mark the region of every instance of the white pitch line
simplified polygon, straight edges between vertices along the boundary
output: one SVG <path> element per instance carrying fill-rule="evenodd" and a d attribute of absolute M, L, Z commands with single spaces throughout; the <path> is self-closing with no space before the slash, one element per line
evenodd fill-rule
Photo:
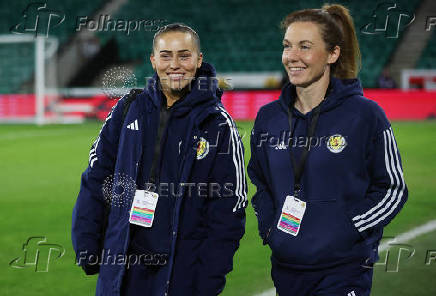
<path fill-rule="evenodd" d="M 6 140 L 18 140 L 28 138 L 40 137 L 53 136 L 67 135 L 71 134 L 71 129 L 59 129 L 55 130 L 39 130 L 20 132 L 15 132 L 13 133 L 9 132 L 0 136 L 0 141 Z"/>
<path fill-rule="evenodd" d="M 405 243 L 417 237 L 436 230 L 436 220 L 432 220 L 420 226 L 419 226 L 399 235 L 392 239 L 386 242 L 379 245 L 378 252 L 380 253 L 387 250 L 390 244 Z M 259 294 L 255 294 L 255 296 L 275 296 L 276 294 L 275 288 L 271 288 Z"/>
<path fill-rule="evenodd" d="M 267 290 L 259 294 L 255 294 L 255 296 L 274 296 L 276 295 L 276 291 L 275 288 L 273 288 L 268 290 Z"/>
<path fill-rule="evenodd" d="M 380 244 L 378 249 L 379 253 L 384 251 L 388 249 L 389 248 L 389 244 L 396 243 L 396 244 L 401 243 L 405 243 L 419 236 L 433 231 L 436 230 L 436 220 L 432 220 L 422 225 L 412 229 L 411 230 L 399 235 L 391 240 L 388 241 L 384 243 Z"/>

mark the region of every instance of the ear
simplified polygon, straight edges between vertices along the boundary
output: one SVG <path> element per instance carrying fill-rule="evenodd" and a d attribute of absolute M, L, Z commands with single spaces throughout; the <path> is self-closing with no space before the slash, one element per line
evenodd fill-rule
<path fill-rule="evenodd" d="M 328 59 L 328 64 L 334 64 L 338 59 L 340 55 L 341 49 L 340 51 L 340 47 L 336 45 L 333 49 L 329 54 Z"/>
<path fill-rule="evenodd" d="M 152 65 L 153 70 L 156 71 L 156 64 L 155 57 L 153 53 L 151 53 L 150 56 L 150 61 Z"/>
<path fill-rule="evenodd" d="M 200 68 L 202 64 L 203 59 L 203 55 L 201 51 L 198 56 L 197 64 L 197 68 Z"/>

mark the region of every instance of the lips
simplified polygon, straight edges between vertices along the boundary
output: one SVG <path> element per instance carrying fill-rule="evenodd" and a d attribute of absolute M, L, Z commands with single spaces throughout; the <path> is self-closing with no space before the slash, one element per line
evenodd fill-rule
<path fill-rule="evenodd" d="M 184 77 L 184 73 L 169 73 L 167 74 L 170 79 L 173 80 L 180 80 Z"/>
<path fill-rule="evenodd" d="M 296 75 L 301 73 L 307 68 L 303 67 L 288 67 L 289 73 L 293 75 Z"/>

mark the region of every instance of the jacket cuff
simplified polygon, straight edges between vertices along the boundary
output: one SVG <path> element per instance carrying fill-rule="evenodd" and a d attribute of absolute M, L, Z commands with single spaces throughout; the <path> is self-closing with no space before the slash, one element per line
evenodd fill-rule
<path fill-rule="evenodd" d="M 352 217 L 355 217 L 359 213 L 356 208 L 347 212 L 346 215 L 348 218 L 351 225 L 355 230 L 361 236 L 363 240 L 365 240 L 369 237 L 371 233 L 371 229 L 365 230 L 361 232 L 358 229 L 355 225 L 354 220 L 353 222 Z"/>
<path fill-rule="evenodd" d="M 84 271 L 86 274 L 87 275 L 94 275 L 99 273 L 100 265 L 98 264 L 93 265 L 87 264 L 81 266 Z"/>

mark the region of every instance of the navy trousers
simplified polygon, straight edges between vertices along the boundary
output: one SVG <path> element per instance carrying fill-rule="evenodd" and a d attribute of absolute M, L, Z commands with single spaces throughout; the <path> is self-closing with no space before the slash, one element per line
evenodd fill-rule
<path fill-rule="evenodd" d="M 279 296 L 369 296 L 370 294 L 372 283 L 373 269 L 369 267 L 365 267 L 359 263 L 349 263 L 345 265 L 340 265 L 332 268 L 319 270 L 297 270 L 282 266 L 272 261 L 272 269 L 271 274 L 277 292 Z"/>

